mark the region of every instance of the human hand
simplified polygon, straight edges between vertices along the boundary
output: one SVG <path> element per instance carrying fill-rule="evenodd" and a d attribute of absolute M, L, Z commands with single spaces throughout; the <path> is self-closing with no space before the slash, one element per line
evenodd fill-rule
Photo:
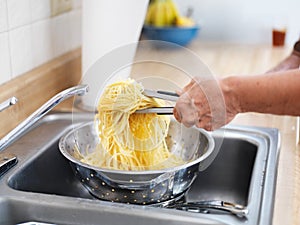
<path fill-rule="evenodd" d="M 293 53 L 290 55 L 273 68 L 266 72 L 268 73 L 272 73 L 276 72 L 285 71 L 293 69 L 298 69 L 300 65 L 300 55 L 296 54 L 297 53 Z"/>
<path fill-rule="evenodd" d="M 217 129 L 231 121 L 237 113 L 237 111 L 231 101 L 235 99 L 230 99 L 230 94 L 227 90 L 226 82 L 222 80 L 218 81 L 214 80 L 204 80 L 199 77 L 194 78 L 188 85 L 184 87 L 182 91 L 178 92 L 180 96 L 174 108 L 174 115 L 177 120 L 187 127 L 196 126 L 200 128 L 203 128 L 209 131 Z"/>

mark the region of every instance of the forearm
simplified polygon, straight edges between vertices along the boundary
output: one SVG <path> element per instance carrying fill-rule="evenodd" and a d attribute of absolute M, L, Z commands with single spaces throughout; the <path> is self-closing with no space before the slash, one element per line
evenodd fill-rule
<path fill-rule="evenodd" d="M 247 112 L 254 112 L 275 114 L 282 115 L 300 115 L 300 69 L 273 73 L 258 76 L 236 77 L 229 77 L 221 81 L 221 86 L 224 93 L 225 102 L 228 107 L 234 107 L 238 113 Z"/>

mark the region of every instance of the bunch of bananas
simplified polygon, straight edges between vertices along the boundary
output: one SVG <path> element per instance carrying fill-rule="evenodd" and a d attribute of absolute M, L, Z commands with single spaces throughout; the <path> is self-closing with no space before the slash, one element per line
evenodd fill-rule
<path fill-rule="evenodd" d="M 195 23 L 192 19 L 188 17 L 181 16 L 177 18 L 176 21 L 176 25 L 180 27 L 187 27 L 194 26 L 195 24 Z"/>
<path fill-rule="evenodd" d="M 180 16 L 179 12 L 176 6 L 172 0 L 152 0 L 149 5 L 146 16 L 145 23 L 146 25 L 150 25 L 158 27 L 172 26 L 176 25 L 176 21 Z"/>

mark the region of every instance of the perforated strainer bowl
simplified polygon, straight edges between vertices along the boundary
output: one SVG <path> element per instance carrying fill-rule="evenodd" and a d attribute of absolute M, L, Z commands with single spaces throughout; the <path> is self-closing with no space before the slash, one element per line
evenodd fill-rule
<path fill-rule="evenodd" d="M 184 193 L 190 186 L 195 179 L 199 172 L 207 168 L 214 158 L 214 140 L 209 133 L 201 129 L 193 128 L 187 128 L 178 123 L 176 120 L 172 119 L 170 124 L 167 143 L 170 151 L 177 155 L 181 156 L 185 163 L 176 167 L 159 170 L 130 171 L 116 170 L 95 167 L 81 162 L 79 158 L 78 153 L 75 149 L 78 148 L 82 155 L 95 151 L 96 147 L 100 144 L 98 136 L 94 127 L 94 122 L 84 124 L 68 132 L 60 139 L 59 146 L 61 152 L 69 161 L 75 175 L 88 190 L 93 195 L 100 199 L 116 202 L 139 204 L 152 204 L 172 199 Z"/>

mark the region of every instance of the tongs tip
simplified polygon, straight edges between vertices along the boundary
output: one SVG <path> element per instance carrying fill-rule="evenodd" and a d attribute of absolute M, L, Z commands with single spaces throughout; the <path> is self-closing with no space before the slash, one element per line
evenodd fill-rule
<path fill-rule="evenodd" d="M 177 93 L 173 92 L 157 90 L 145 89 L 143 92 L 144 95 L 148 97 L 163 99 L 163 100 L 175 102 L 177 101 L 179 96 Z M 136 113 L 156 113 L 160 115 L 172 115 L 174 107 L 154 107 L 152 108 L 143 109 L 141 110 L 137 110 Z"/>

